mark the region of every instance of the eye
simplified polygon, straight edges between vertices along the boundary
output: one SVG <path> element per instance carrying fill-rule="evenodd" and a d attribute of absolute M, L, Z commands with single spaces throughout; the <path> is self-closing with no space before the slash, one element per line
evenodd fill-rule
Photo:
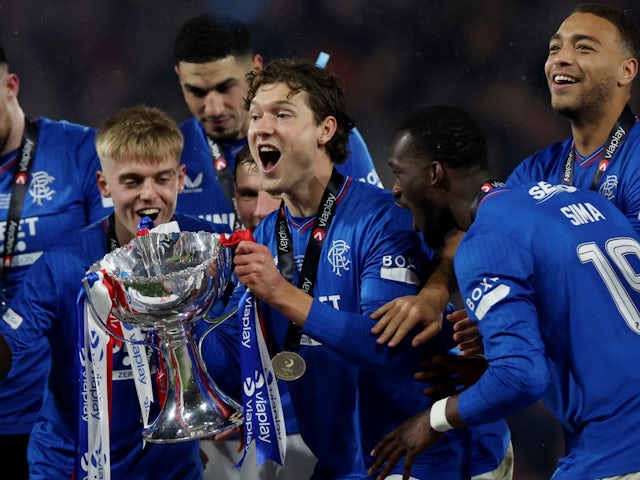
<path fill-rule="evenodd" d="M 594 51 L 594 50 L 590 45 L 584 44 L 580 44 L 576 45 L 576 50 L 589 51 Z"/>
<path fill-rule="evenodd" d="M 557 44 L 551 44 L 549 47 L 549 53 L 554 53 L 560 50 L 560 46 Z"/>
<path fill-rule="evenodd" d="M 186 89 L 187 91 L 197 98 L 205 98 L 208 92 L 204 89 L 202 89 L 190 86 L 187 86 Z"/>
<path fill-rule="evenodd" d="M 232 88 L 234 86 L 227 84 L 221 84 L 223 85 L 219 85 L 216 89 L 220 94 L 225 94 L 229 92 Z"/>

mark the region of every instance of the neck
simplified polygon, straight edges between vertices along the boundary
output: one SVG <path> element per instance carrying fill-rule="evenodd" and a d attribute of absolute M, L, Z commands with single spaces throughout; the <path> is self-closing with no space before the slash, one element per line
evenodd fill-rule
<path fill-rule="evenodd" d="M 3 155 L 19 148 L 23 137 L 25 126 L 25 117 L 23 112 L 19 105 L 17 103 L 11 104 L 8 107 L 11 124 L 9 135 L 0 153 L 0 155 Z"/>
<path fill-rule="evenodd" d="M 610 108 L 604 112 L 597 112 L 590 115 L 583 115 L 579 118 L 575 119 L 570 119 L 571 129 L 575 144 L 576 150 L 583 156 L 589 156 L 604 144 L 607 140 L 611 132 L 623 111 L 627 102 L 620 104 L 615 108 Z"/>
<path fill-rule="evenodd" d="M 328 163 L 320 168 L 317 168 L 314 173 L 310 178 L 306 179 L 289 192 L 282 194 L 285 203 L 292 215 L 299 217 L 310 216 L 316 214 L 320 206 L 321 201 L 326 188 L 329 183 L 333 169 L 333 163 Z"/>

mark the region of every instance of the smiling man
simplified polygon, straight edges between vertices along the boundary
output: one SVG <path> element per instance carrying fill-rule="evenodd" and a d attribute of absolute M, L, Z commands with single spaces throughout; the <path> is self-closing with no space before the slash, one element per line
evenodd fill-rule
<path fill-rule="evenodd" d="M 548 56 L 544 68 L 551 96 L 551 105 L 555 111 L 567 118 L 571 127 L 571 137 L 563 142 L 554 144 L 524 160 L 507 179 L 507 185 L 525 184 L 537 180 L 545 180 L 550 183 L 571 185 L 596 191 L 612 201 L 640 232 L 640 127 L 629 106 L 633 82 L 637 75 L 640 56 L 640 29 L 626 13 L 614 7 L 601 4 L 584 4 L 578 6 L 551 37 Z"/>

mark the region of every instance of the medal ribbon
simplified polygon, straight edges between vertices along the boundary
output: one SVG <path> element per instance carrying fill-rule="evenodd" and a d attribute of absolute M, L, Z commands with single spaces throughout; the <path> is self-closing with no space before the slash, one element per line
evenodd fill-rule
<path fill-rule="evenodd" d="M 323 194 L 320 205 L 305 252 L 303 264 L 298 281 L 297 286 L 311 296 L 317 277 L 319 260 L 323 245 L 334 216 L 336 206 L 338 202 L 338 194 L 346 179 L 334 168 L 329 182 Z M 294 283 L 295 260 L 293 250 L 293 244 L 287 220 L 283 201 L 280 207 L 275 231 L 278 261 L 280 272 L 287 281 Z M 283 350 L 298 352 L 300 345 L 301 335 L 301 329 L 290 322 Z M 353 179 L 347 178 L 347 186 Z"/>
<path fill-rule="evenodd" d="M 223 191 L 223 193 L 231 209 L 234 216 L 234 222 L 232 227 L 234 231 L 240 229 L 244 228 L 242 224 L 237 210 L 237 206 L 234 194 L 235 184 L 234 174 L 231 170 L 226 160 L 223 155 L 221 146 L 216 142 L 207 136 L 207 140 L 210 147 L 214 170 L 218 181 Z"/>
<path fill-rule="evenodd" d="M 238 314 L 241 321 L 239 331 L 241 377 L 243 381 L 243 407 L 245 446 L 243 455 L 237 466 L 243 462 L 252 442 L 256 442 L 256 464 L 260 465 L 268 459 L 282 465 L 286 454 L 286 431 L 277 381 L 273 371 L 268 350 L 266 345 L 264 324 L 257 301 L 248 288 L 239 303 Z M 228 237 L 220 236 L 221 244 L 233 249 L 242 240 L 255 241 L 249 230 L 238 230 Z"/>
<path fill-rule="evenodd" d="M 636 118 L 631 110 L 629 105 L 627 104 L 610 133 L 609 138 L 604 148 L 604 157 L 599 163 L 593 178 L 590 189 L 596 192 L 603 174 L 607 169 L 612 160 L 615 153 L 622 144 L 625 137 L 636 122 Z M 575 144 L 572 144 L 563 169 L 562 178 L 563 185 L 573 185 L 575 155 Z"/>
<path fill-rule="evenodd" d="M 29 183 L 29 178 L 31 169 L 36 153 L 37 147 L 38 131 L 36 123 L 30 120 L 25 117 L 25 125 L 23 137 L 17 155 L 17 162 L 13 180 L 8 213 L 4 235 L 3 263 L 0 267 L 0 280 L 2 283 L 2 305 L 4 308 L 5 300 L 5 291 L 6 279 L 8 270 L 11 265 L 18 240 L 18 232 L 23 208 Z"/>

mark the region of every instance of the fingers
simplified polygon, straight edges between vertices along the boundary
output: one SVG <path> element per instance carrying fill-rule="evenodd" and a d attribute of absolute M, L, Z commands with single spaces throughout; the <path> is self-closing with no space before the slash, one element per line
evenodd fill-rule
<path fill-rule="evenodd" d="M 374 448 L 370 454 L 374 457 L 378 457 L 367 471 L 369 475 L 375 474 L 378 470 L 382 468 L 382 470 L 376 478 L 378 480 L 384 480 L 391 472 L 393 468 L 404 455 L 400 446 L 396 441 L 396 436 L 394 431 L 383 438 Z"/>
<path fill-rule="evenodd" d="M 441 330 L 441 326 L 439 322 L 432 322 L 425 326 L 422 331 L 415 335 L 412 341 L 412 346 L 416 347 L 426 342 L 438 334 Z"/>
<path fill-rule="evenodd" d="M 453 323 L 456 323 L 468 317 L 466 310 L 462 309 L 460 309 L 446 316 L 447 320 Z"/>

